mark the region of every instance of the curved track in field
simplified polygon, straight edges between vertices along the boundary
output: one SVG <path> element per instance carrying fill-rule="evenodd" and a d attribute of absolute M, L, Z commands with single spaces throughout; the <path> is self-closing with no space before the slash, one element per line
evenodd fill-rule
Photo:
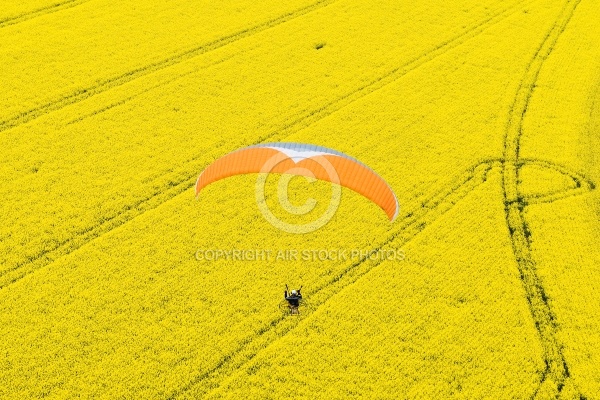
<path fill-rule="evenodd" d="M 506 219 L 510 234 L 513 250 L 519 269 L 520 277 L 524 287 L 530 311 L 540 338 L 544 353 L 545 370 L 541 373 L 541 383 L 531 398 L 559 396 L 570 377 L 568 366 L 562 352 L 562 347 L 556 337 L 557 323 L 541 280 L 536 271 L 536 264 L 531 251 L 531 234 L 524 213 L 527 203 L 519 192 L 519 171 L 522 165 L 520 154 L 520 144 L 523 133 L 523 122 L 542 66 L 551 53 L 581 0 L 568 0 L 553 26 L 546 35 L 530 62 L 521 81 L 512 106 L 509 112 L 505 135 L 503 161 L 503 185 Z"/>

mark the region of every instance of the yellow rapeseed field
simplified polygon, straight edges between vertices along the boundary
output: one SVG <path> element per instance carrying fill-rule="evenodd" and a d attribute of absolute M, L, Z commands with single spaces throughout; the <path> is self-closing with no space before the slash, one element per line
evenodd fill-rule
<path fill-rule="evenodd" d="M 265 398 L 333 399 L 353 397 L 372 399 L 600 399 L 600 67 L 600 2 L 593 0 L 427 0 L 420 2 L 324 0 L 210 2 L 206 1 L 7 0 L 0 11 L 0 217 L 0 399 L 54 398 L 134 399 Z M 354 191 L 342 187 L 339 207 L 327 225 L 303 235 L 284 232 L 266 220 L 256 202 L 257 174 L 237 175 L 208 185 L 195 199 L 194 184 L 200 172 L 218 158 L 241 147 L 271 142 L 299 142 L 328 147 L 354 157 L 376 171 L 393 189 L 401 206 L 398 217 L 391 223 L 379 207 Z M 333 184 L 294 177 L 287 188 L 290 202 L 297 206 L 315 198 L 317 207 L 306 215 L 288 215 L 281 206 L 279 176 L 271 175 L 265 184 L 266 204 L 284 221 L 303 225 L 326 210 Z M 282 307 L 284 285 L 301 286 L 305 301 L 297 317 Z"/>

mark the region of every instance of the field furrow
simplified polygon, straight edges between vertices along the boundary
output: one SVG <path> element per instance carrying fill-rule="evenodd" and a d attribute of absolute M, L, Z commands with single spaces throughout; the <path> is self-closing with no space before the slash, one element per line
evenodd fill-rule
<path fill-rule="evenodd" d="M 510 231 L 514 254 L 518 263 L 522 281 L 527 293 L 527 300 L 544 348 L 546 369 L 541 383 L 533 398 L 546 398 L 560 395 L 563 389 L 579 395 L 572 382 L 566 382 L 570 377 L 569 369 L 562 351 L 562 346 L 557 339 L 557 326 L 555 314 L 551 308 L 543 285 L 537 273 L 535 260 L 532 256 L 530 240 L 531 231 L 524 217 L 525 203 L 519 195 L 519 180 L 520 144 L 523 122 L 542 66 L 551 53 L 575 12 L 581 0 L 567 1 L 555 24 L 548 32 L 528 66 L 509 114 L 506 133 L 504 156 L 503 182 L 506 216 L 506 221 Z"/>
<path fill-rule="evenodd" d="M 4 7 L 0 16 L 0 29 L 12 25 L 41 16 L 53 13 L 76 6 L 91 0 L 66 0 L 61 2 L 49 1 L 45 1 L 50 4 L 44 5 L 40 4 L 40 1 L 32 1 L 33 4 L 28 4 L 25 2 L 20 1 L 17 7 L 13 6 L 15 8 Z"/>

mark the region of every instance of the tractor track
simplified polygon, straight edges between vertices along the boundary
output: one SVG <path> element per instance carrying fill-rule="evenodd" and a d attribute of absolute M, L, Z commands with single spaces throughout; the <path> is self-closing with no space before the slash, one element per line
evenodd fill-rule
<path fill-rule="evenodd" d="M 574 188 L 565 190 L 560 190 L 548 193 L 538 193 L 520 197 L 525 205 L 545 203 L 551 203 L 557 200 L 591 191 L 595 189 L 595 183 L 589 177 L 582 173 L 571 170 L 559 164 L 544 160 L 519 158 L 519 161 L 517 165 L 519 172 L 525 165 L 536 165 L 559 173 L 566 176 L 573 181 Z"/>
<path fill-rule="evenodd" d="M 180 79 L 195 73 L 201 70 L 210 68 L 225 62 L 234 57 L 233 55 L 228 56 L 202 66 L 165 80 L 157 84 L 146 87 L 140 90 L 136 93 L 104 106 L 90 113 L 84 114 L 65 123 L 65 126 L 72 125 L 105 112 L 116 107 L 121 106 L 138 97 L 154 90 L 168 85 Z"/>
<path fill-rule="evenodd" d="M 6 18 L 0 20 L 0 29 L 9 26 L 13 25 L 36 18 L 45 15 L 51 14 L 60 11 L 75 7 L 82 4 L 89 2 L 91 0 L 68 0 L 60 3 L 53 4 L 42 8 L 15 16 Z"/>
<path fill-rule="evenodd" d="M 541 280 L 536 271 L 536 264 L 531 251 L 531 233 L 525 218 L 524 211 L 527 203 L 521 196 L 519 192 L 520 144 L 523 131 L 523 123 L 540 72 L 544 63 L 551 53 L 581 0 L 568 0 L 559 14 L 556 21 L 546 35 L 527 66 L 524 76 L 520 83 L 512 105 L 509 111 L 505 133 L 503 162 L 503 186 L 506 220 L 515 257 L 518 265 L 520 277 L 526 293 L 526 297 L 544 353 L 545 370 L 541 372 L 540 384 L 532 395 L 532 399 L 554 397 L 559 396 L 570 376 L 569 370 L 560 345 L 556 337 L 557 323 Z"/>

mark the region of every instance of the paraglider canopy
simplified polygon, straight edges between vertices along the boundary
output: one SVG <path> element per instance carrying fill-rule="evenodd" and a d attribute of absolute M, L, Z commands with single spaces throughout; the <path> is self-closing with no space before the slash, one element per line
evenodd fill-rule
<path fill-rule="evenodd" d="M 200 175 L 196 183 L 196 195 L 209 184 L 221 179 L 240 174 L 267 172 L 308 176 L 338 184 L 353 190 L 369 199 L 382 208 L 392 222 L 396 218 L 399 212 L 399 205 L 396 196 L 390 186 L 376 173 L 370 168 L 356 159 L 337 151 L 327 148 L 310 144 L 278 142 L 255 145 L 243 148 L 230 153 L 218 159 L 207 167 Z"/>

